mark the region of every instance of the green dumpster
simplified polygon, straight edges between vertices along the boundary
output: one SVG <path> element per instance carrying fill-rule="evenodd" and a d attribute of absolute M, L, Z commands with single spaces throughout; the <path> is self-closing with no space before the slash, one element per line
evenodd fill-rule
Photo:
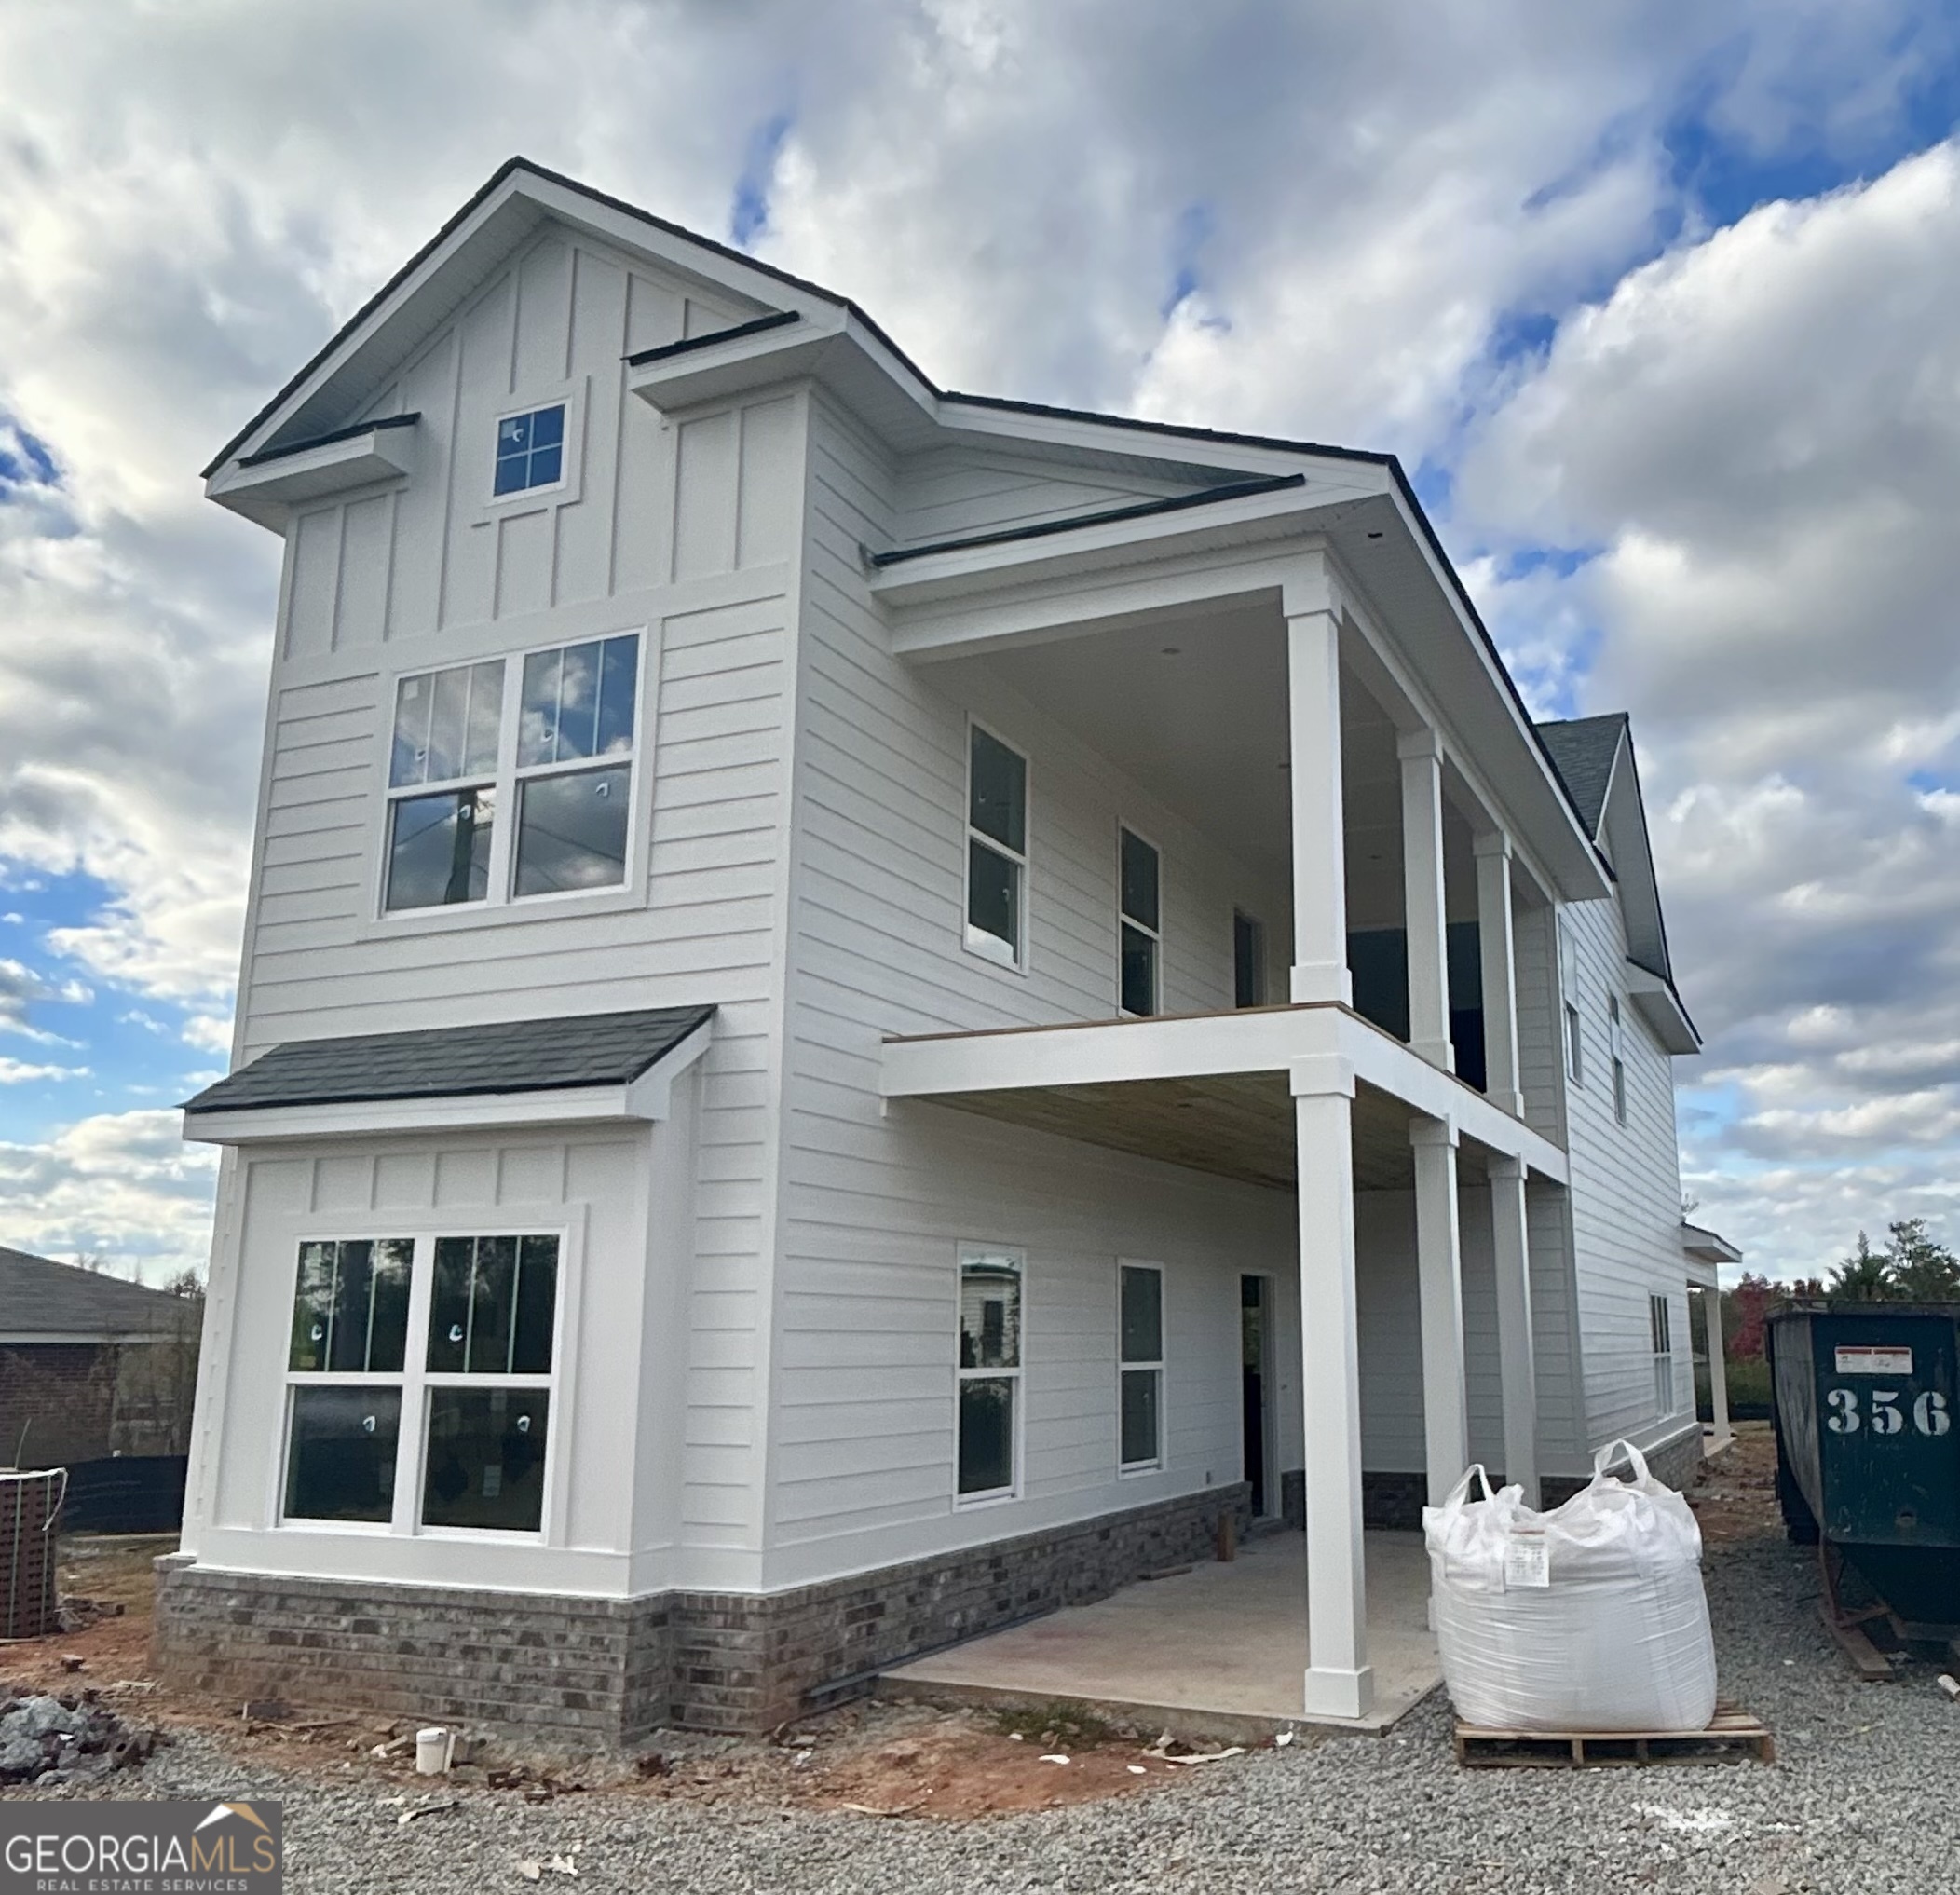
<path fill-rule="evenodd" d="M 1960 1306 L 1838 1302 L 1798 1304 L 1771 1317 L 1767 1336 L 1778 1459 L 1777 1490 L 1793 1538 L 1825 1542 L 1858 1571 L 1900 1620 L 1930 1629 L 1960 1627 Z"/>

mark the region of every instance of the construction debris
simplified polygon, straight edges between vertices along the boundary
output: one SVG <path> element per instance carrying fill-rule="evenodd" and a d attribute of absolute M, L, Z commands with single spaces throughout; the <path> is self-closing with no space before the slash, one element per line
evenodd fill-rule
<path fill-rule="evenodd" d="M 97 1700 L 94 1693 L 16 1696 L 0 1687 L 0 1784 L 50 1785 L 90 1779 L 142 1763 L 151 1752 L 158 1739 L 154 1730 L 130 1728 Z"/>

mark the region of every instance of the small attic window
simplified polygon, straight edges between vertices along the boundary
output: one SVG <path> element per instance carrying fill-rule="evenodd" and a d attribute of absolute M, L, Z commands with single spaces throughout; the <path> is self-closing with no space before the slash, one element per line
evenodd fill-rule
<path fill-rule="evenodd" d="M 494 497 L 499 497 L 559 484 L 563 477 L 566 409 L 563 402 L 502 418 L 497 423 Z"/>

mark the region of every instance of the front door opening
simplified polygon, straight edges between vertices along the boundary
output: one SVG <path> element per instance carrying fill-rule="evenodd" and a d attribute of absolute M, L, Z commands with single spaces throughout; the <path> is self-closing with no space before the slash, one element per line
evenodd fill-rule
<path fill-rule="evenodd" d="M 1251 1486 L 1251 1512 L 1255 1519 L 1266 1519 L 1273 1510 L 1268 1499 L 1267 1427 L 1268 1285 L 1264 1276 L 1245 1275 L 1241 1277 L 1243 1414 L 1243 1450 L 1245 1477 Z"/>

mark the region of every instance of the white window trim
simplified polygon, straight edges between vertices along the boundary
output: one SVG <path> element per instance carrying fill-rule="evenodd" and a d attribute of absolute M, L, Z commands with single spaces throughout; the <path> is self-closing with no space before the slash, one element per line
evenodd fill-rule
<path fill-rule="evenodd" d="M 1116 853 L 1117 887 L 1115 945 L 1116 994 L 1119 1016 L 1125 1018 L 1160 1017 L 1164 1011 L 1164 954 L 1163 940 L 1164 913 L 1164 852 L 1157 843 L 1134 824 L 1120 818 L 1117 825 Z M 1126 834 L 1150 850 L 1156 858 L 1158 924 L 1152 929 L 1124 910 L 1122 881 L 1123 838 Z M 1137 1015 L 1122 1005 L 1123 934 L 1126 925 L 1151 940 L 1155 949 L 1152 959 L 1152 1010 L 1150 1014 Z"/>
<path fill-rule="evenodd" d="M 963 950 L 995 968 L 1025 976 L 1028 971 L 1029 918 L 1033 827 L 1033 770 L 1027 752 L 983 720 L 969 714 L 966 722 L 961 817 L 962 839 L 960 861 L 961 894 L 959 925 Z M 1023 848 L 1019 854 L 973 824 L 973 732 L 977 729 L 1021 759 L 1023 770 Z M 1018 866 L 1019 879 L 1016 916 L 1017 940 L 1011 946 L 971 924 L 971 852 L 975 841 Z"/>
<path fill-rule="evenodd" d="M 291 1270 L 284 1285 L 277 1345 L 280 1351 L 279 1422 L 270 1450 L 260 1524 L 282 1534 L 318 1534 L 356 1538 L 557 1547 L 567 1545 L 568 1487 L 562 1474 L 572 1423 L 566 1382 L 566 1339 L 580 1316 L 587 1207 L 576 1204 L 541 1219 L 506 1218 L 494 1207 L 469 1207 L 436 1212 L 321 1214 L 285 1226 L 278 1235 Z M 560 1239 L 551 1371 L 545 1376 L 476 1375 L 426 1370 L 435 1240 L 440 1236 L 552 1235 Z M 533 1531 L 429 1527 L 420 1521 L 429 1389 L 453 1386 L 542 1388 L 550 1398 L 539 1529 Z M 355 1241 L 389 1237 L 414 1240 L 403 1369 L 392 1374 L 293 1370 L 290 1366 L 291 1316 L 301 1245 L 307 1242 Z M 285 1515 L 284 1506 L 294 1390 L 331 1385 L 397 1388 L 402 1397 L 392 1515 L 387 1522 L 336 1521 Z"/>
<path fill-rule="evenodd" d="M 482 443 L 470 442 L 458 448 L 482 469 L 472 525 L 485 525 L 514 511 L 523 512 L 574 504 L 581 498 L 588 378 L 581 376 L 508 398 L 489 416 Z M 504 420 L 562 403 L 566 410 L 560 481 L 499 496 L 495 493 L 497 431 Z M 466 418 L 459 424 L 467 432 L 478 425 Z"/>
<path fill-rule="evenodd" d="M 1027 1250 L 1015 1245 L 962 1239 L 956 1247 L 951 1356 L 955 1370 L 952 1409 L 953 1450 L 950 1473 L 954 1510 L 966 1511 L 1011 1504 L 1022 1499 L 1025 1471 L 1026 1395 L 1025 1370 L 1028 1353 L 1028 1272 Z M 1014 1259 L 1019 1273 L 1019 1343 L 1016 1367 L 964 1369 L 960 1362 L 961 1284 L 967 1261 L 1005 1256 Z M 960 1406 L 960 1388 L 965 1381 L 1011 1379 L 1015 1383 L 1011 1446 L 1014 1477 L 1011 1485 L 968 1495 L 959 1492 Z"/>
<path fill-rule="evenodd" d="M 658 677 L 655 626 L 643 623 L 566 633 L 512 648 L 457 653 L 443 664 L 407 664 L 383 675 L 373 787 L 379 821 L 368 825 L 368 912 L 360 933 L 363 940 L 415 932 L 440 932 L 493 925 L 569 907 L 583 914 L 643 907 L 647 890 L 647 849 L 653 789 L 655 703 L 650 681 Z M 496 768 L 488 779 L 498 800 L 483 900 L 390 911 L 386 902 L 394 802 L 483 783 L 482 773 L 422 784 L 395 786 L 389 782 L 397 701 L 402 680 L 501 661 L 504 672 Z M 584 758 L 549 765 L 521 767 L 516 763 L 524 661 L 532 654 L 631 635 L 638 637 L 633 748 L 623 757 Z M 631 767 L 624 881 L 616 884 L 518 896 L 512 893 L 519 790 L 530 778 L 621 764 Z"/>
<path fill-rule="evenodd" d="M 1167 1384 L 1167 1275 L 1163 1263 L 1130 1258 L 1118 1258 L 1116 1286 L 1117 1372 L 1116 1407 L 1118 1478 L 1122 1479 L 1162 1472 L 1167 1464 L 1168 1422 L 1166 1405 Z M 1129 1360 L 1123 1356 L 1122 1323 L 1122 1295 L 1123 1273 L 1127 1270 L 1153 1271 L 1159 1278 L 1159 1356 L 1152 1360 Z M 1156 1453 L 1149 1459 L 1129 1463 L 1122 1459 L 1122 1387 L 1125 1373 L 1153 1371 L 1157 1379 L 1156 1424 L 1157 1429 Z"/>

